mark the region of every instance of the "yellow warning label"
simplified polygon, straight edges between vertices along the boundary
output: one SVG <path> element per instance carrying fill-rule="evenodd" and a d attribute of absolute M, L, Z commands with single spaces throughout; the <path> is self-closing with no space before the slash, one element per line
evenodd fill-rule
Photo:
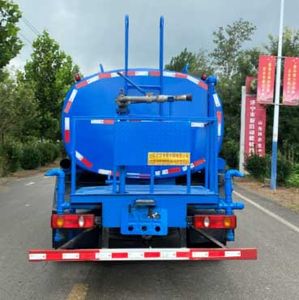
<path fill-rule="evenodd" d="M 190 163 L 190 153 L 188 152 L 148 152 L 148 165 L 151 166 L 175 165 L 178 166 L 185 165 L 189 165 Z"/>

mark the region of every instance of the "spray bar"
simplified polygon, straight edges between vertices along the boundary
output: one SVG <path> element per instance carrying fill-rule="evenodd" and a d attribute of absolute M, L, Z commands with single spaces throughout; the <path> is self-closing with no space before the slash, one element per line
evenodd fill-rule
<path fill-rule="evenodd" d="M 116 103 L 120 106 L 124 106 L 129 104 L 150 103 L 162 103 L 166 102 L 185 101 L 192 101 L 192 95 L 190 94 L 176 95 L 156 95 L 136 96 L 126 96 L 122 94 L 120 94 L 116 99 Z"/>

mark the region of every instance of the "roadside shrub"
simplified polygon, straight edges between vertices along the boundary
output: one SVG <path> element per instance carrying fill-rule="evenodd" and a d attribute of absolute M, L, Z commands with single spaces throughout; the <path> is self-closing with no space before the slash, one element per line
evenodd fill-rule
<path fill-rule="evenodd" d="M 268 174 L 268 165 L 269 167 L 268 159 L 265 157 L 261 157 L 255 154 L 248 157 L 247 158 L 245 163 L 245 167 L 246 169 L 254 178 L 259 179 L 264 179 Z"/>
<path fill-rule="evenodd" d="M 62 158 L 66 158 L 68 156 L 66 152 L 64 147 L 64 143 L 61 141 L 58 142 L 59 150 L 59 156 Z"/>
<path fill-rule="evenodd" d="M 224 142 L 221 154 L 222 156 L 226 161 L 229 167 L 234 168 L 235 168 L 238 166 L 238 162 L 239 146 L 234 140 L 229 140 Z"/>
<path fill-rule="evenodd" d="M 50 151 L 51 149 L 51 162 L 55 161 L 60 155 L 60 147 L 59 143 L 55 143 L 51 142 L 50 144 L 49 142 L 49 146 L 48 144 Z"/>
<path fill-rule="evenodd" d="M 54 155 L 53 155 L 51 147 L 51 143 L 49 142 L 44 142 L 37 144 L 38 151 L 40 152 L 40 163 L 42 167 L 48 163 L 52 162 L 53 160 Z"/>
<path fill-rule="evenodd" d="M 34 169 L 40 166 L 41 160 L 41 154 L 37 145 L 37 144 L 32 143 L 34 144 L 28 144 L 24 145 L 22 154 L 21 163 L 21 167 L 26 170 L 33 169 Z"/>
<path fill-rule="evenodd" d="M 277 163 L 277 182 L 281 184 L 285 184 L 288 180 L 291 175 L 293 170 L 292 165 L 290 162 L 283 157 L 279 157 Z"/>
<path fill-rule="evenodd" d="M 287 183 L 288 186 L 292 187 L 299 188 L 299 171 L 295 172 L 293 172 L 288 179 L 286 183 Z"/>
<path fill-rule="evenodd" d="M 0 153 L 2 160 L 3 175 L 5 175 L 10 172 L 14 172 L 17 171 L 20 166 L 20 161 L 22 154 L 22 146 L 23 145 L 18 142 L 12 140 L 8 140 L 10 141 L 7 141 L 1 146 Z"/>
<path fill-rule="evenodd" d="M 5 175 L 4 166 L 4 160 L 2 156 L 0 154 L 0 177 L 4 176 Z"/>

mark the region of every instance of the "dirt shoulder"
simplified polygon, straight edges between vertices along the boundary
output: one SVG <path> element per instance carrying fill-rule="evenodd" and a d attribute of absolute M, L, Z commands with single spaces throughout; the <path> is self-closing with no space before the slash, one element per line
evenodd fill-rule
<path fill-rule="evenodd" d="M 292 188 L 278 187 L 276 191 L 272 191 L 269 186 L 263 183 L 254 180 L 250 178 L 243 178 L 235 181 L 235 184 L 238 185 L 248 191 L 269 199 L 275 202 L 284 207 L 288 208 L 297 213 L 299 213 L 299 188 Z"/>
<path fill-rule="evenodd" d="M 59 164 L 60 160 L 58 160 L 54 162 L 45 166 L 32 170 L 20 170 L 16 172 L 12 173 L 5 177 L 0 177 L 0 184 L 6 184 L 16 179 L 24 178 L 34 176 L 36 175 L 45 173 L 48 169 L 59 167 Z"/>

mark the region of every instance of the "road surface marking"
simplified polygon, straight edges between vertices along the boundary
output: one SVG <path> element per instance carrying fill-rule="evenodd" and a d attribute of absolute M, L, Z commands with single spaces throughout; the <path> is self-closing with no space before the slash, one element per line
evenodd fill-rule
<path fill-rule="evenodd" d="M 290 228 L 296 232 L 299 233 L 299 227 L 296 226 L 292 224 L 283 218 L 274 213 L 269 210 L 258 204 L 252 200 L 235 191 L 234 190 L 234 194 L 257 208 L 278 221 L 286 226 Z"/>
<path fill-rule="evenodd" d="M 25 184 L 25 186 L 29 186 L 34 184 L 36 183 L 32 181 L 30 182 Z"/>
<path fill-rule="evenodd" d="M 79 283 L 80 284 L 75 284 L 72 289 L 67 298 L 67 300 L 85 300 L 87 295 L 88 287 L 88 285 L 87 284 Z"/>

